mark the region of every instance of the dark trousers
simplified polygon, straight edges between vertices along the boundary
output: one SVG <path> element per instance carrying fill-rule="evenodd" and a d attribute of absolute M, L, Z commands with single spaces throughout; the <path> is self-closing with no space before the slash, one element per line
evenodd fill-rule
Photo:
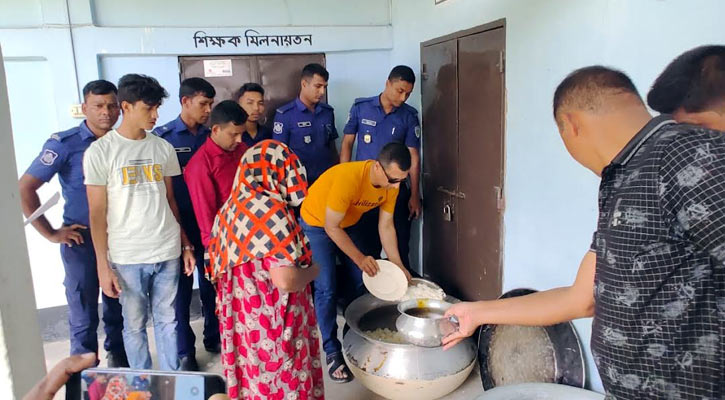
<path fill-rule="evenodd" d="M 325 232 L 324 228 L 307 225 L 301 218 L 300 223 L 305 234 L 310 242 L 313 260 L 320 267 L 320 272 L 314 283 L 314 300 L 315 310 L 323 342 L 323 349 L 328 356 L 341 352 L 341 344 L 337 337 L 337 325 L 336 321 L 338 300 L 342 300 L 343 309 L 359 296 L 366 292 L 362 280 L 362 272 L 353 261 L 346 256 L 342 256 L 342 265 L 338 266 L 336 262 L 338 248 Z M 354 226 L 344 230 L 359 248 L 362 244 L 362 233 L 358 227 Z M 342 287 L 347 288 L 342 292 L 338 291 L 338 281 L 344 280 Z"/>
<path fill-rule="evenodd" d="M 84 240 L 83 244 L 70 246 L 62 244 L 60 250 L 65 272 L 64 284 L 69 310 L 69 320 L 71 349 L 70 354 L 79 354 L 98 351 L 97 329 L 99 324 L 98 309 L 99 284 L 95 252 L 89 229 L 79 230 Z M 123 320 L 119 300 L 102 295 L 102 316 L 106 337 L 104 343 L 104 349 L 109 352 L 124 352 L 124 347 L 122 334 Z"/>
<path fill-rule="evenodd" d="M 197 272 L 202 314 L 204 319 L 203 340 L 205 347 L 214 347 L 220 343 L 219 324 L 215 311 L 216 291 L 210 281 L 205 278 L 204 271 L 204 251 L 199 236 L 198 229 L 193 226 L 184 226 L 185 231 L 195 248 L 195 256 L 197 263 Z M 195 345 L 196 337 L 190 325 L 190 309 L 193 290 L 193 275 L 187 277 L 183 272 L 183 259 L 182 262 L 182 272 L 180 276 L 175 307 L 177 322 L 177 345 L 179 357 L 195 356 Z"/>
<path fill-rule="evenodd" d="M 419 275 L 411 269 L 409 258 L 411 225 L 409 218 L 409 213 L 408 204 L 411 193 L 406 181 L 400 185 L 399 194 L 397 198 L 394 214 L 394 222 L 400 256 L 404 265 L 414 277 Z M 379 208 L 376 208 L 363 214 L 358 224 L 365 233 L 365 245 L 360 250 L 376 259 L 380 258 L 382 247 L 380 239 L 378 227 L 379 215 Z"/>

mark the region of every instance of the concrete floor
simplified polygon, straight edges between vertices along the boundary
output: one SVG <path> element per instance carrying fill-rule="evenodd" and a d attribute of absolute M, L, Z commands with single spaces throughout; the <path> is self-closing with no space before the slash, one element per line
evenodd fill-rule
<path fill-rule="evenodd" d="M 325 399 L 330 400 L 384 400 L 384 398 L 377 395 L 359 384 L 357 380 L 344 384 L 337 384 L 330 381 L 325 370 Z M 197 338 L 197 359 L 202 370 L 223 375 L 221 363 L 219 355 L 210 354 L 205 351 L 202 341 L 202 320 L 192 321 L 192 327 Z M 464 384 L 455 391 L 442 399 L 449 400 L 469 400 L 478 397 L 483 391 L 478 368 L 476 367 Z M 60 360 L 68 355 L 70 346 L 69 341 L 45 342 L 44 348 L 48 370 Z M 156 360 L 153 329 L 149 328 L 149 338 L 152 357 Z M 54 398 L 58 399 L 65 399 L 65 391 L 61 390 Z M 105 367 L 105 354 L 102 350 L 100 367 Z"/>

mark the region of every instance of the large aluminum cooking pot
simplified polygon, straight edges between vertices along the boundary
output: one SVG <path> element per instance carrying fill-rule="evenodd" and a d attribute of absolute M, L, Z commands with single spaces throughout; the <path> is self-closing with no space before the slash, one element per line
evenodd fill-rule
<path fill-rule="evenodd" d="M 396 328 L 395 323 L 400 314 L 397 309 L 397 303 L 380 300 L 371 295 L 367 294 L 352 302 L 345 312 L 345 319 L 350 328 L 343 338 L 343 353 L 349 367 L 357 379 L 370 390 L 386 398 L 398 400 L 418 400 L 437 399 L 453 391 L 463 383 L 475 365 L 476 355 L 476 342 L 470 337 L 451 349 L 444 352 L 442 347 L 421 347 L 406 343 L 397 343 L 372 337 L 369 332 L 384 328 L 394 332 Z M 450 303 L 456 299 L 446 298 Z"/>

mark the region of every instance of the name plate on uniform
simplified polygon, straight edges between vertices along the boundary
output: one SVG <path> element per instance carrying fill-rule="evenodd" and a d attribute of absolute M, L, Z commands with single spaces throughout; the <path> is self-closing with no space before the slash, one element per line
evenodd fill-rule
<path fill-rule="evenodd" d="M 376 125 L 376 121 L 367 119 L 362 119 L 361 122 L 362 124 L 371 126 L 375 127 Z"/>
<path fill-rule="evenodd" d="M 299 127 L 311 127 L 311 121 L 301 121 L 303 122 L 298 122 L 297 125 Z"/>
<path fill-rule="evenodd" d="M 175 148 L 175 151 L 178 153 L 185 153 L 190 152 L 192 151 L 191 147 L 178 147 L 180 148 Z"/>

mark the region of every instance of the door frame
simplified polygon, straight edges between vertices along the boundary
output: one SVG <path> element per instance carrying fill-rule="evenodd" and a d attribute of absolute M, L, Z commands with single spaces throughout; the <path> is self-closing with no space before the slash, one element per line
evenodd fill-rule
<path fill-rule="evenodd" d="M 501 67 L 504 75 L 503 80 L 503 92 L 501 98 L 502 121 L 501 122 L 502 131 L 500 180 L 501 184 L 500 206 L 501 220 L 499 227 L 500 246 L 499 251 L 500 256 L 498 268 L 500 277 L 501 289 L 503 289 L 505 248 L 505 231 L 504 226 L 505 222 L 506 200 L 506 172 L 507 154 L 506 150 L 507 134 L 506 136 L 507 129 L 506 118 L 507 114 L 506 63 L 506 18 L 501 18 L 490 22 L 470 28 L 458 31 L 442 36 L 425 41 L 420 43 L 420 57 L 422 58 L 424 48 L 444 42 L 452 40 L 457 40 L 469 36 L 501 28 L 503 31 L 503 53 L 500 61 L 502 65 Z M 422 256 L 423 251 L 421 247 L 421 272 L 425 277 L 425 261 Z M 425 239 L 423 235 L 424 230 L 421 226 L 421 245 L 423 245 Z M 423 101 L 422 86 L 421 87 L 421 109 L 423 108 L 422 101 Z M 423 134 L 422 147 L 425 145 L 425 137 Z M 424 156 L 420 162 L 425 163 Z M 421 80 L 424 72 L 421 70 Z M 423 216 L 423 225 L 425 222 L 425 216 Z M 423 131 L 425 131 L 425 126 L 423 126 Z M 422 148 L 420 153 L 423 154 Z"/>
<path fill-rule="evenodd" d="M 423 42 L 421 42 L 420 47 L 421 48 L 436 44 L 450 40 L 457 39 L 479 33 L 499 28 L 504 28 L 504 48 L 506 44 L 505 39 L 506 18 L 502 18 L 488 23 L 449 34 Z"/>

